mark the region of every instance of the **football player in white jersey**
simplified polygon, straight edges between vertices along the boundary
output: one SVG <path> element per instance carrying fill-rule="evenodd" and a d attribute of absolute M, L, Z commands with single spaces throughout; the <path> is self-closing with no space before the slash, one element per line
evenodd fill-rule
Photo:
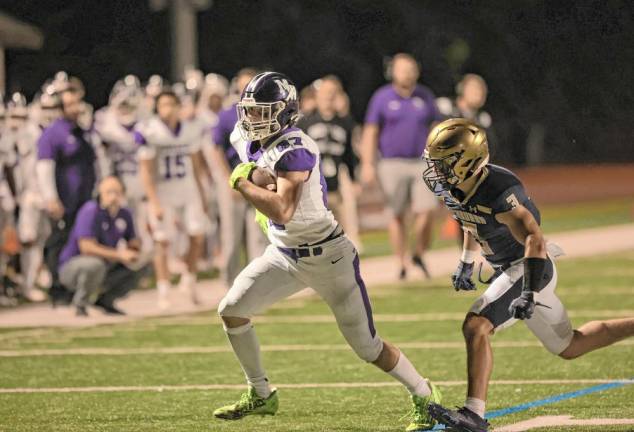
<path fill-rule="evenodd" d="M 128 75 L 114 85 L 109 100 L 109 105 L 96 112 L 95 117 L 94 130 L 98 137 L 106 157 L 107 167 L 101 167 L 105 175 L 113 175 L 119 178 L 125 187 L 126 201 L 126 207 L 131 210 L 144 248 L 151 244 L 147 231 L 146 211 L 143 203 L 144 192 L 139 175 L 138 159 L 137 154 L 139 146 L 135 139 L 134 128 L 141 118 L 142 105 L 144 96 L 137 77 Z"/>
<path fill-rule="evenodd" d="M 37 143 L 45 127 L 57 117 L 61 116 L 61 101 L 58 95 L 45 91 L 37 97 L 31 107 L 30 117 L 17 131 L 15 138 L 17 161 L 15 170 L 16 182 L 16 193 L 18 204 L 20 209 L 18 221 L 18 233 L 22 248 L 20 256 L 23 279 L 22 295 L 31 301 L 43 301 L 46 297 L 43 292 L 35 289 L 36 282 L 41 271 L 48 272 L 42 268 L 44 247 L 46 240 L 50 233 L 50 225 L 45 208 L 45 204 L 35 175 L 37 162 Z"/>
<path fill-rule="evenodd" d="M 155 266 L 160 309 L 170 307 L 167 299 L 170 283 L 167 262 L 169 244 L 175 237 L 175 230 L 177 222 L 183 227 L 189 237 L 189 249 L 185 258 L 187 269 L 181 276 L 181 287 L 189 291 L 194 303 L 198 302 L 195 290 L 197 263 L 201 253 L 206 225 L 206 218 L 204 210 L 204 198 L 200 182 L 203 160 L 200 147 L 203 131 L 198 125 L 192 122 L 180 120 L 180 101 L 176 94 L 169 90 L 163 90 L 156 98 L 156 114 L 135 127 L 135 137 L 140 146 L 139 150 L 140 172 L 142 183 L 149 203 L 149 220 L 153 236 L 156 243 Z"/>
<path fill-rule="evenodd" d="M 237 166 L 230 177 L 230 185 L 257 209 L 262 226 L 267 230 L 270 244 L 262 256 L 252 261 L 237 277 L 218 309 L 231 345 L 246 376 L 249 388 L 237 403 L 217 409 L 214 414 L 217 418 L 236 420 L 248 415 L 273 415 L 278 410 L 278 396 L 276 390 L 270 387 L 261 359 L 259 345 L 251 320 L 252 316 L 278 301 L 308 286 L 312 287 L 329 305 L 346 340 L 361 359 L 372 363 L 398 380 L 410 391 L 413 403 L 412 420 L 406 431 L 432 430 L 434 423 L 427 411 L 429 403 L 441 399 L 438 389 L 419 374 L 409 360 L 395 346 L 380 338 L 374 326 L 370 302 L 359 269 L 359 255 L 326 206 L 325 199 L 327 192 L 320 166 L 320 156 L 317 144 L 294 125 L 299 114 L 296 87 L 285 75 L 274 72 L 265 72 L 255 76 L 245 88 L 238 106 L 238 124 L 246 140 L 246 161 Z M 276 177 L 276 192 L 257 186 L 248 180 L 256 167 L 267 170 Z"/>

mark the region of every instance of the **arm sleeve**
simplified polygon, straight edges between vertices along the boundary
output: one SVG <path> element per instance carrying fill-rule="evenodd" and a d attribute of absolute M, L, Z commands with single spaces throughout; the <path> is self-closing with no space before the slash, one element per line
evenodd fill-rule
<path fill-rule="evenodd" d="M 73 229 L 77 236 L 77 239 L 92 238 L 96 239 L 97 235 L 94 224 L 95 218 L 98 210 L 98 206 L 95 201 L 90 201 L 83 205 L 78 214 Z"/>
<path fill-rule="evenodd" d="M 287 151 L 282 156 L 275 165 L 274 169 L 277 171 L 311 171 L 316 163 L 316 156 L 305 148 L 298 148 Z"/>
<path fill-rule="evenodd" d="M 51 159 L 39 159 L 36 164 L 36 180 L 43 197 L 45 201 L 51 201 L 59 199 L 58 191 L 56 187 L 55 170 L 55 161 Z"/>
<path fill-rule="evenodd" d="M 50 128 L 46 128 L 43 132 L 38 141 L 38 160 L 55 160 L 55 148 L 54 131 Z"/>
<path fill-rule="evenodd" d="M 379 125 L 382 121 L 382 103 L 379 91 L 377 91 L 372 97 L 369 102 L 368 107 L 365 118 L 365 123 L 370 124 L 374 124 Z"/>
<path fill-rule="evenodd" d="M 129 241 L 136 238 L 137 237 L 134 225 L 134 220 L 129 210 L 124 208 L 124 217 L 126 221 L 126 229 L 123 235 L 126 241 Z"/>

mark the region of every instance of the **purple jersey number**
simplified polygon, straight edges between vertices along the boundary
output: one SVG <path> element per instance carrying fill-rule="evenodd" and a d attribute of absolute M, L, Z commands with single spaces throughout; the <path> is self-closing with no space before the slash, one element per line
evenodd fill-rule
<path fill-rule="evenodd" d="M 165 167 L 164 177 L 167 181 L 172 178 L 181 178 L 185 177 L 186 173 L 186 165 L 184 159 L 185 155 L 181 154 L 177 154 L 173 155 L 168 155 L 164 157 Z"/>

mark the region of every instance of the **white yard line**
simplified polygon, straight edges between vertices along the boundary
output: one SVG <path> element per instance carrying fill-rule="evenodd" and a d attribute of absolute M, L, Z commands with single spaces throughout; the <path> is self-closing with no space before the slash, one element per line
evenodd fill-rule
<path fill-rule="evenodd" d="M 464 312 L 432 313 L 404 314 L 373 314 L 375 322 L 417 322 L 440 321 L 461 321 L 465 319 L 466 311 Z M 260 316 L 252 318 L 255 324 L 277 324 L 294 323 L 311 324 L 335 322 L 334 316 L 329 314 L 327 315 L 288 315 Z M 204 325 L 221 324 L 220 318 L 213 318 L 203 317 L 195 318 L 183 316 L 170 318 L 160 319 L 152 322 L 155 326 L 176 325 Z M 569 310 L 568 315 L 574 318 L 581 317 L 604 318 L 614 318 L 634 316 L 634 310 L 629 310 Z"/>
<path fill-rule="evenodd" d="M 174 385 L 152 386 L 102 386 L 80 387 L 56 387 L 42 388 L 32 387 L 10 388 L 0 388 L 0 394 L 33 393 L 79 393 L 112 392 L 184 391 L 197 390 L 240 390 L 245 388 L 246 384 L 201 384 L 199 385 Z M 402 385 L 394 380 L 386 382 L 366 382 L 310 383 L 286 384 L 276 384 L 276 388 L 287 389 L 352 388 L 368 388 L 397 387 Z M 576 380 L 494 380 L 489 383 L 493 385 L 507 385 L 511 386 L 524 385 L 566 385 L 599 384 L 614 382 L 620 380 L 608 379 L 580 379 Z M 465 386 L 467 381 L 435 381 L 434 383 L 440 386 Z M 632 380 L 623 379 L 619 381 L 630 383 Z"/>
<path fill-rule="evenodd" d="M 163 355 L 182 354 L 198 354 L 233 353 L 232 348 L 228 345 L 212 346 L 152 347 L 144 348 L 100 348 L 96 347 L 80 348 L 54 349 L 6 350 L 0 350 L 0 357 L 56 356 L 74 355 L 79 356 L 114 356 L 159 354 Z M 284 344 L 280 345 L 262 345 L 262 351 L 271 352 L 284 352 L 325 351 L 346 351 L 352 349 L 346 344 Z M 464 349 L 464 341 L 451 341 L 447 342 L 402 342 L 397 344 L 399 348 L 436 350 L 443 349 Z M 501 341 L 492 343 L 494 348 L 525 348 L 542 347 L 541 342 L 536 341 Z M 616 344 L 623 346 L 634 346 L 634 340 L 625 340 Z"/>

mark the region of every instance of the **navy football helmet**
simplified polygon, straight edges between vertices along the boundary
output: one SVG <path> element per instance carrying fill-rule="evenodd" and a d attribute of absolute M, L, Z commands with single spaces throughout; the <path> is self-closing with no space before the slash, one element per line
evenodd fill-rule
<path fill-rule="evenodd" d="M 239 128 L 244 138 L 251 141 L 264 139 L 294 125 L 299 115 L 299 108 L 297 90 L 294 84 L 286 75 L 275 72 L 264 72 L 255 76 L 245 88 L 237 105 L 238 120 Z"/>

